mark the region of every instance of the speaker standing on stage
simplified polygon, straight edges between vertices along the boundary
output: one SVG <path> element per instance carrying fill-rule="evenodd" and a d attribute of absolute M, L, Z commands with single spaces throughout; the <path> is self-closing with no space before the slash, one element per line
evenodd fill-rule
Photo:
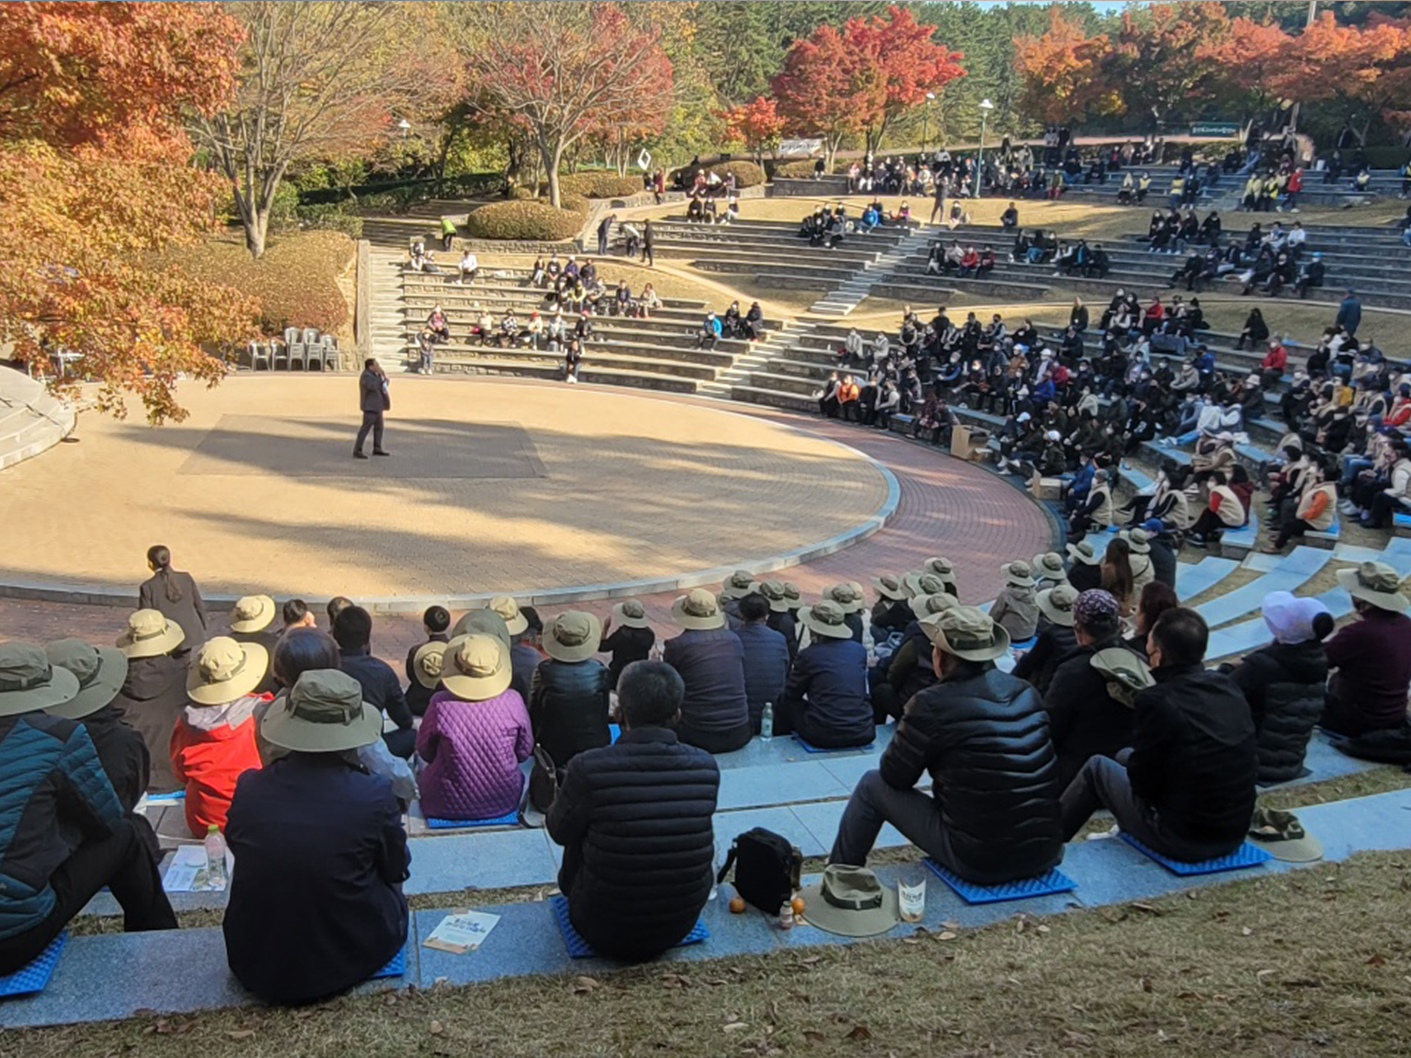
<path fill-rule="evenodd" d="M 388 378 L 376 359 L 370 358 L 365 361 L 365 368 L 360 377 L 360 406 L 362 413 L 362 424 L 357 436 L 354 453 L 355 458 L 366 459 L 363 447 L 369 431 L 373 436 L 373 455 L 386 456 L 390 454 L 383 449 L 384 415 L 391 407 Z"/>

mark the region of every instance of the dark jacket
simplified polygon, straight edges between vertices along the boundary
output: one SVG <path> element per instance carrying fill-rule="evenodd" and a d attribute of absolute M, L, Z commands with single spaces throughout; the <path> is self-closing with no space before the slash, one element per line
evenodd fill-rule
<path fill-rule="evenodd" d="M 123 720 L 140 734 L 149 752 L 151 769 L 148 784 L 149 793 L 167 793 L 182 788 L 173 775 L 170 758 L 170 746 L 174 727 L 189 701 L 186 694 L 187 665 L 181 660 L 168 655 L 130 660 L 126 682 L 112 705 L 121 713 Z"/>
<path fill-rule="evenodd" d="M 546 658 L 537 668 L 531 683 L 528 711 L 536 744 L 544 748 L 558 767 L 564 767 L 581 751 L 608 745 L 611 740 L 608 728 L 610 683 L 607 668 L 595 659 L 569 663 Z"/>
<path fill-rule="evenodd" d="M 1070 565 L 1068 569 L 1068 581 L 1076 590 L 1080 592 L 1101 587 L 1101 566 L 1079 562 L 1075 560 Z"/>
<path fill-rule="evenodd" d="M 409 855 L 399 804 L 387 779 L 367 773 L 337 753 L 289 753 L 260 769 L 245 772 L 238 781 L 224 834 L 237 863 L 223 925 L 229 968 L 242 985 L 267 1002 L 307 1003 L 344 991 L 385 965 L 406 942 L 409 909 L 400 887 L 408 876 Z"/>
<path fill-rule="evenodd" d="M 383 388 L 383 377 L 370 369 L 364 369 L 359 378 L 360 400 L 360 410 L 365 413 L 380 413 L 386 410 L 386 401 Z"/>
<path fill-rule="evenodd" d="M 663 660 L 677 670 L 685 684 L 685 695 L 681 708 L 681 721 L 678 728 L 687 742 L 696 731 L 706 735 L 725 735 L 737 730 L 749 728 L 749 712 L 745 689 L 742 645 L 736 633 L 724 628 L 713 630 L 687 630 L 664 643 Z"/>
<path fill-rule="evenodd" d="M 783 634 L 770 628 L 764 623 L 745 623 L 735 630 L 744 650 L 744 673 L 746 694 L 752 731 L 758 733 L 765 702 L 773 702 L 776 712 L 780 709 L 783 698 L 785 682 L 789 675 L 791 659 L 787 642 Z"/>
<path fill-rule="evenodd" d="M 362 688 L 364 701 L 373 706 L 392 720 L 400 730 L 410 730 L 413 725 L 413 716 L 408 706 L 399 680 L 389 665 L 366 652 L 354 653 L 340 650 L 340 669 L 357 679 Z"/>
<path fill-rule="evenodd" d="M 768 626 L 784 635 L 791 659 L 798 653 L 798 639 L 795 615 L 791 611 L 771 612 L 766 622 Z"/>
<path fill-rule="evenodd" d="M 883 599 L 878 602 L 871 612 L 871 620 L 874 627 L 890 632 L 904 632 L 914 618 L 913 611 L 907 602 Z"/>
<path fill-rule="evenodd" d="M 533 675 L 538 666 L 545 660 L 546 656 L 530 643 L 520 640 L 512 643 L 510 654 L 512 673 L 511 688 L 516 691 L 524 702 L 528 701 Z"/>
<path fill-rule="evenodd" d="M 37 927 L 55 908 L 55 896 L 49 881 L 57 869 L 72 855 L 74 839 L 108 837 L 125 815 L 105 774 L 89 734 L 79 722 L 36 712 L 0 717 L 0 808 L 5 822 L 0 835 L 0 941 Z"/>
<path fill-rule="evenodd" d="M 1159 815 L 1162 826 L 1184 841 L 1209 845 L 1227 844 L 1231 852 L 1243 841 L 1255 804 L 1255 787 L 1258 759 L 1254 722 L 1242 693 L 1229 676 L 1197 666 L 1164 666 L 1153 671 L 1157 684 L 1138 693 L 1134 705 L 1132 751 L 1126 765 L 1133 794 Z"/>
<path fill-rule="evenodd" d="M 712 883 L 714 840 L 712 823 L 719 787 L 719 770 L 713 758 L 704 751 L 679 743 L 674 732 L 660 726 L 626 730 L 616 744 L 582 753 L 572 763 L 547 818 L 548 835 L 564 849 L 558 884 L 568 897 L 570 918 L 576 930 L 602 955 L 623 959 L 648 959 L 666 950 L 691 931 L 708 899 Z"/>
<path fill-rule="evenodd" d="M 1329 665 L 1335 671 L 1329 683 L 1328 704 L 1324 724 L 1339 733 L 1356 736 L 1372 730 L 1401 728 L 1407 721 L 1407 690 L 1411 675 L 1411 617 L 1370 607 L 1356 620 L 1339 629 L 1324 645 Z"/>
<path fill-rule="evenodd" d="M 879 764 L 883 781 L 895 788 L 909 791 L 926 771 L 933 779 L 932 794 L 964 877 L 978 884 L 993 884 L 1038 875 L 1062 861 L 1063 837 L 1060 826 L 1058 773 L 1045 713 L 1038 695 L 1028 684 L 985 663 L 963 663 L 949 678 L 920 692 L 909 703 Z"/>
<path fill-rule="evenodd" d="M 1069 626 L 1056 624 L 1041 615 L 1036 644 L 1020 658 L 1013 669 L 1013 675 L 1026 680 L 1042 695 L 1046 692 L 1058 666 L 1065 656 L 1077 646 L 1074 630 Z"/>
<path fill-rule="evenodd" d="M 86 728 L 97 752 L 103 768 L 125 813 L 130 813 L 148 788 L 151 770 L 151 754 L 140 733 L 124 722 L 119 709 L 111 704 L 81 719 L 80 723 Z"/>
<path fill-rule="evenodd" d="M 1044 706 L 1049 716 L 1050 732 L 1057 758 L 1061 786 L 1065 789 L 1089 758 L 1096 755 L 1114 757 L 1120 750 L 1132 744 L 1133 708 L 1109 695 L 1107 688 L 1107 677 L 1092 667 L 1091 658 L 1098 650 L 1126 646 L 1118 636 L 1089 646 L 1076 646 L 1062 658 L 1044 696 Z"/>
<path fill-rule="evenodd" d="M 417 679 L 414 666 L 414 658 L 418 650 L 427 643 L 435 642 L 444 643 L 449 641 L 446 633 L 430 634 L 424 643 L 414 645 L 408 649 L 404 668 L 408 683 L 403 697 L 413 715 L 419 717 L 424 715 L 430 699 L 436 688 L 426 688 Z"/>
<path fill-rule="evenodd" d="M 600 648 L 601 652 L 608 652 L 612 655 L 608 668 L 611 687 L 615 689 L 622 670 L 631 663 L 649 658 L 651 650 L 655 643 L 655 632 L 650 628 L 640 628 L 628 627 L 624 625 L 613 629 L 610 635 L 602 641 Z"/>
<path fill-rule="evenodd" d="M 189 572 L 170 570 L 165 575 L 156 574 L 141 585 L 139 592 L 139 609 L 157 609 L 169 620 L 175 621 L 184 631 L 185 639 L 178 649 L 184 652 L 198 649 L 207 637 L 207 617 L 198 586 Z M 167 598 L 168 581 L 181 598 L 174 600 Z"/>
<path fill-rule="evenodd" d="M 1324 708 L 1328 663 L 1322 643 L 1316 639 L 1296 644 L 1273 643 L 1246 656 L 1230 675 L 1248 702 L 1256 729 L 1259 762 L 1257 782 L 1267 784 L 1289 781 L 1302 775 L 1307 744 Z"/>
<path fill-rule="evenodd" d="M 1177 565 L 1176 554 L 1169 540 L 1164 537 L 1155 537 L 1150 542 L 1150 551 L 1148 556 L 1152 565 L 1154 580 L 1174 589 L 1176 585 Z"/>
<path fill-rule="evenodd" d="M 858 641 L 815 637 L 809 646 L 799 652 L 790 671 L 784 693 L 785 708 L 795 730 L 809 743 L 828 748 L 866 745 L 875 739 L 874 712 L 868 696 L 866 649 Z"/>

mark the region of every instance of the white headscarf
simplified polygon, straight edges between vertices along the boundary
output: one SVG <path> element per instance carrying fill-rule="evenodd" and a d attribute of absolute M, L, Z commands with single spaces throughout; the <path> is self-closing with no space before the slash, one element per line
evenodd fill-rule
<path fill-rule="evenodd" d="M 1286 591 L 1275 591 L 1265 597 L 1261 607 L 1264 619 L 1276 641 L 1282 644 L 1299 644 L 1315 638 L 1313 623 L 1317 615 L 1328 612 L 1325 606 L 1315 598 L 1297 597 Z"/>

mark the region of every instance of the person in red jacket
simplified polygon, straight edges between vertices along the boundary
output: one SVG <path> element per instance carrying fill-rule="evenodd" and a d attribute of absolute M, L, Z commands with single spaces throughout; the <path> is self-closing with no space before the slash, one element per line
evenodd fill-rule
<path fill-rule="evenodd" d="M 1282 336 L 1275 335 L 1269 341 L 1267 351 L 1260 364 L 1260 376 L 1264 389 L 1272 389 L 1281 381 L 1287 366 L 1287 350 L 1283 343 Z"/>
<path fill-rule="evenodd" d="M 191 835 L 204 838 L 211 824 L 223 829 L 238 777 L 244 772 L 262 767 L 256 740 L 255 709 L 272 698 L 267 694 L 253 694 L 269 667 L 268 651 L 257 643 L 239 643 L 223 635 L 205 643 L 191 665 L 187 682 L 188 706 L 173 730 L 170 753 L 174 777 L 185 786 L 185 814 Z"/>

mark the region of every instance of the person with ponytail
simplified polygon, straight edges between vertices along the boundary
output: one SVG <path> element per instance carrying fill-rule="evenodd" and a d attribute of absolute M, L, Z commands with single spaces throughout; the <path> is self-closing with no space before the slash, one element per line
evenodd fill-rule
<path fill-rule="evenodd" d="M 153 576 L 141 585 L 139 592 L 139 609 L 155 609 L 182 627 L 185 637 L 179 649 L 182 654 L 200 647 L 207 637 L 207 615 L 199 589 L 192 575 L 172 568 L 170 549 L 163 545 L 154 545 L 147 550 L 147 562 Z"/>

